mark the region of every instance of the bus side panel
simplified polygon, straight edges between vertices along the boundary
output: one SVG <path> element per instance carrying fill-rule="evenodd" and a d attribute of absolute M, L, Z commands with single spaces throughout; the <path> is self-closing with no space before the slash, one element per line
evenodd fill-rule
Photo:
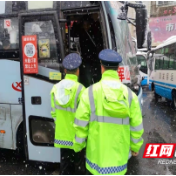
<path fill-rule="evenodd" d="M 21 105 L 19 105 L 19 101 L 21 97 L 21 88 L 20 67 L 20 63 L 16 61 L 6 60 L 1 59 L 0 62 L 0 81 L 1 85 L 0 92 L 0 130 L 4 130 L 5 131 L 4 135 L 2 132 L 0 135 L 0 148 L 12 149 L 16 149 L 16 131 L 15 127 L 19 121 L 22 115 L 22 109 L 18 108 L 16 110 L 14 114 L 14 107 L 20 106 L 21 108 Z"/>
<path fill-rule="evenodd" d="M 13 135 L 12 133 L 13 143 L 12 149 L 16 150 L 15 149 L 17 148 L 17 143 L 15 142 L 19 142 L 17 140 L 17 134 L 19 125 L 21 124 L 23 120 L 22 111 L 22 105 L 11 105 L 11 113 L 12 127 Z M 23 138 L 23 134 L 18 134 L 21 135 Z M 21 130 L 20 133 L 22 132 Z"/>
<path fill-rule="evenodd" d="M 172 89 L 166 88 L 159 85 L 155 84 L 155 91 L 157 94 L 170 100 L 172 100 Z"/>
<path fill-rule="evenodd" d="M 149 90 L 152 91 L 152 80 L 150 80 L 149 83 Z"/>
<path fill-rule="evenodd" d="M 147 84 L 147 82 L 148 76 L 144 76 L 142 82 L 141 80 L 141 85 L 144 86 L 148 85 Z"/>
<path fill-rule="evenodd" d="M 12 147 L 13 142 L 12 139 L 12 135 L 11 118 L 10 109 L 10 105 L 6 104 L 0 104 L 0 130 L 2 130 L 0 134 L 0 148 L 11 149 Z"/>
<path fill-rule="evenodd" d="M 55 125 L 54 126 L 54 121 L 53 119 L 52 126 L 53 134 L 50 133 L 49 129 L 50 128 L 46 129 L 45 128 L 46 121 L 50 121 L 52 120 L 51 113 L 50 115 L 51 109 L 50 92 L 53 86 L 53 84 L 39 79 L 27 76 L 23 76 L 28 80 L 28 84 L 24 84 L 25 102 L 26 122 L 27 138 L 28 152 L 29 160 L 41 161 L 48 162 L 60 162 L 60 149 L 52 146 L 42 146 L 43 141 L 47 141 L 47 137 L 51 137 L 50 141 L 54 139 L 54 131 Z M 36 104 L 32 102 L 32 97 L 41 97 L 41 103 Z M 37 135 L 40 140 L 36 141 L 36 137 Z M 42 123 L 38 123 L 37 120 L 41 122 Z M 36 126 L 35 124 L 40 124 Z"/>
<path fill-rule="evenodd" d="M 21 92 L 21 86 L 20 69 L 20 63 L 16 61 L 6 60 L 0 60 L 0 82 L 1 86 L 0 91 L 0 103 L 11 104 L 19 104 L 19 99 L 22 97 Z"/>
<path fill-rule="evenodd" d="M 154 72 L 156 73 L 155 74 L 153 80 L 153 81 L 155 88 L 155 92 L 161 96 L 166 98 L 170 100 L 172 100 L 172 90 L 175 89 L 176 89 L 176 77 L 175 70 L 158 70 Z"/>

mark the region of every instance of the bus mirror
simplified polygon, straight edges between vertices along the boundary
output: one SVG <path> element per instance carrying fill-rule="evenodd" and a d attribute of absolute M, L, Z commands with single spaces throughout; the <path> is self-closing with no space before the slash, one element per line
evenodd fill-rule
<path fill-rule="evenodd" d="M 147 11 L 146 6 L 141 3 L 141 1 L 137 3 L 133 3 L 126 1 L 122 1 L 120 2 L 124 5 L 120 8 L 122 12 L 118 15 L 117 19 L 123 20 L 127 20 L 130 23 L 136 27 L 137 44 L 137 48 L 143 48 L 143 45 L 146 39 L 145 36 L 146 38 L 147 21 Z M 134 8 L 136 12 L 136 19 L 129 18 L 127 17 L 128 11 L 128 7 Z M 134 20 L 137 22 L 135 23 L 130 20 Z"/>
<path fill-rule="evenodd" d="M 147 25 L 147 12 L 146 8 L 137 8 L 135 9 L 136 13 L 136 30 L 137 42 L 137 46 L 139 49 L 144 47 L 143 46 L 143 45 L 145 41 L 145 37 Z"/>
<path fill-rule="evenodd" d="M 151 49 L 152 40 L 151 31 L 149 31 L 147 35 L 147 48 L 149 52 Z"/>
<path fill-rule="evenodd" d="M 122 12 L 118 15 L 117 19 L 122 20 L 127 20 L 128 7 L 126 2 L 124 2 L 124 6 L 123 6 L 120 8 Z"/>
<path fill-rule="evenodd" d="M 126 20 L 127 18 L 127 16 L 125 12 L 123 12 L 119 14 L 117 18 L 117 19 L 122 20 Z"/>

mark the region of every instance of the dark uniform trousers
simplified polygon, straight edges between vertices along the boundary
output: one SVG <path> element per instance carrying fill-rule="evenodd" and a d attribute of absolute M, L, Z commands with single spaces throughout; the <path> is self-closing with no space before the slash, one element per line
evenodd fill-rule
<path fill-rule="evenodd" d="M 61 156 L 60 171 L 60 175 L 85 175 L 86 171 L 85 166 L 85 149 L 84 149 L 80 152 L 74 152 L 74 150 L 70 149 L 61 149 Z"/>

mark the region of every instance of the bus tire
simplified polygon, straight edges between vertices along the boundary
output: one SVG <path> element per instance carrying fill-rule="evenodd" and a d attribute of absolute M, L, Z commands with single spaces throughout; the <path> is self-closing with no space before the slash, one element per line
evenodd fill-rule
<path fill-rule="evenodd" d="M 159 95 L 155 93 L 155 103 L 158 103 L 160 96 Z"/>
<path fill-rule="evenodd" d="M 172 106 L 175 110 L 176 108 L 176 91 L 174 89 L 172 92 Z"/>
<path fill-rule="evenodd" d="M 152 82 L 151 89 L 153 92 L 155 89 L 155 87 L 153 83 Z"/>

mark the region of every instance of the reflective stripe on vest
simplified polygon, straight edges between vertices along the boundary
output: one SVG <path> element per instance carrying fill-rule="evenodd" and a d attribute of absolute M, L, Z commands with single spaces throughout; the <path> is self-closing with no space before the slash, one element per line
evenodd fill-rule
<path fill-rule="evenodd" d="M 142 137 L 138 139 L 132 138 L 131 136 L 131 141 L 136 144 L 137 143 L 141 141 L 142 140 L 144 139 Z"/>
<path fill-rule="evenodd" d="M 51 107 L 51 111 L 55 112 L 55 108 Z"/>
<path fill-rule="evenodd" d="M 129 108 L 131 105 L 132 99 L 133 99 L 132 95 L 132 91 L 127 87 L 128 92 L 128 96 Z"/>
<path fill-rule="evenodd" d="M 88 89 L 89 100 L 90 106 L 91 111 L 90 122 L 97 121 L 97 122 L 110 123 L 121 125 L 130 125 L 130 118 L 128 117 L 124 118 L 112 117 L 101 116 L 97 116 L 95 112 L 96 111 L 95 106 L 93 94 L 93 86 L 90 86 Z M 89 123 L 89 121 L 85 121 L 75 118 L 75 119 L 74 123 L 79 126 L 84 127 L 86 127 Z M 143 125 L 142 123 L 136 127 L 130 126 L 130 130 L 133 131 L 139 131 L 143 129 Z M 132 92 L 128 87 L 128 95 L 129 105 L 131 105 L 132 97 Z M 142 140 L 142 138 L 138 139 L 135 139 L 131 137 L 131 141 L 135 143 L 137 143 Z M 85 140 L 83 141 L 79 140 L 76 136 L 75 139 L 78 143 L 81 143 L 85 141 Z"/>
<path fill-rule="evenodd" d="M 141 123 L 141 124 L 135 127 L 130 126 L 130 130 L 133 131 L 141 131 L 143 128 L 143 123 Z"/>
<path fill-rule="evenodd" d="M 75 136 L 75 138 L 76 142 L 81 143 L 83 143 L 86 139 L 87 138 L 82 138 Z"/>
<path fill-rule="evenodd" d="M 95 112 L 95 106 L 93 94 L 93 86 L 90 86 L 88 89 L 89 98 L 91 111 L 91 115 L 90 120 L 91 122 L 94 121 L 100 122 L 111 123 L 123 125 L 129 125 L 129 117 L 124 118 L 112 117 L 101 116 L 97 116 Z"/>
<path fill-rule="evenodd" d="M 85 127 L 90 123 L 88 121 L 78 120 L 80 119 L 75 118 L 74 124 L 78 125 L 79 126 Z"/>
<path fill-rule="evenodd" d="M 76 94 L 75 100 L 74 103 L 74 108 L 68 107 L 65 108 L 61 106 L 56 104 L 56 101 L 55 104 L 55 108 L 59 110 L 64 110 L 70 112 L 75 113 L 77 108 L 77 101 L 79 94 L 81 91 L 83 86 L 80 84 L 78 87 Z"/>
<path fill-rule="evenodd" d="M 94 163 L 93 163 L 86 158 L 86 162 L 91 168 L 95 170 L 100 174 L 111 174 L 121 172 L 127 168 L 127 164 L 120 166 L 105 167 L 101 167 Z"/>

